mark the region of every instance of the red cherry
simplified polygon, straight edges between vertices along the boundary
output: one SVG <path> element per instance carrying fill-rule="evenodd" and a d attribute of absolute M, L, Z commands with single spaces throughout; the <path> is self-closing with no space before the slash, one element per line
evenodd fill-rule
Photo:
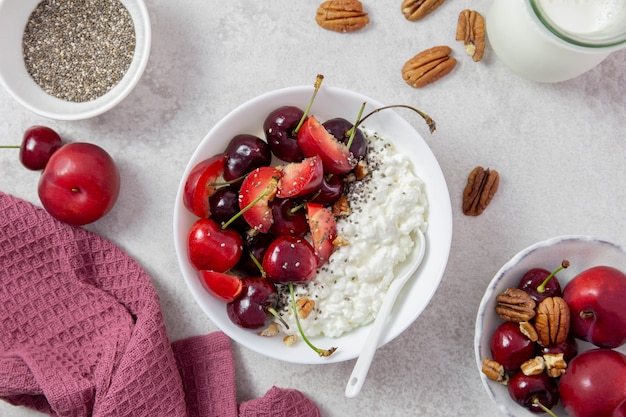
<path fill-rule="evenodd" d="M 198 274 L 208 292 L 214 296 L 226 302 L 230 302 L 236 299 L 241 292 L 243 287 L 241 279 L 235 276 L 223 273 L 207 270 L 201 270 Z"/>
<path fill-rule="evenodd" d="M 288 235 L 281 235 L 272 242 L 267 249 L 263 259 L 262 265 L 268 280 L 277 283 L 304 283 L 309 281 L 314 277 L 317 267 L 317 262 L 313 248 L 305 239 L 296 236 Z"/>
<path fill-rule="evenodd" d="M 336 174 L 344 174 L 352 170 L 356 164 L 356 160 L 350 152 L 346 144 L 337 140 L 332 134 L 328 132 L 315 116 L 309 116 L 302 126 L 298 133 L 298 143 L 303 153 L 306 157 L 311 157 L 317 155 L 322 159 L 325 173 Z"/>
<path fill-rule="evenodd" d="M 234 301 L 227 304 L 227 314 L 232 322 L 241 327 L 249 329 L 257 329 L 264 326 L 269 316 L 271 310 L 275 310 L 278 300 L 278 295 L 275 286 L 264 278 L 257 277 L 247 278 L 242 280 L 242 290 L 240 295 Z"/>
<path fill-rule="evenodd" d="M 306 206 L 307 215 L 312 242 L 315 254 L 318 260 L 318 266 L 327 262 L 334 249 L 333 242 L 337 236 L 336 221 L 331 208 L 325 207 L 319 204 L 308 202 Z"/>
<path fill-rule="evenodd" d="M 288 234 L 296 236 L 303 236 L 309 231 L 309 227 L 304 208 L 300 207 L 298 202 L 292 199 L 274 199 L 271 204 L 273 218 L 273 222 L 269 232 L 275 236 Z"/>
<path fill-rule="evenodd" d="M 226 156 L 223 152 L 206 159 L 196 164 L 187 177 L 184 189 L 183 198 L 183 202 L 186 207 L 198 217 L 209 217 L 210 213 L 210 205 L 209 198 L 215 193 L 217 188 L 215 184 L 216 180 L 223 174 Z"/>
<path fill-rule="evenodd" d="M 44 169 L 52 154 L 62 146 L 62 140 L 56 131 L 48 127 L 42 126 L 32 126 L 25 131 L 20 149 L 20 161 L 25 167 L 31 170 L 39 170 Z"/>
<path fill-rule="evenodd" d="M 532 412 L 537 413 L 545 413 L 544 407 L 551 410 L 558 402 L 559 398 L 558 387 L 555 380 L 545 373 L 541 373 L 537 375 L 525 375 L 523 372 L 519 371 L 512 375 L 508 383 L 508 390 L 512 399 Z"/>
<path fill-rule="evenodd" d="M 290 163 L 281 167 L 282 176 L 278 185 L 277 198 L 293 198 L 303 196 L 319 189 L 323 179 L 324 174 L 322 161 L 317 155 L 304 159 L 303 161 Z"/>
<path fill-rule="evenodd" d="M 231 229 L 222 229 L 213 219 L 201 218 L 196 221 L 191 227 L 188 236 L 188 251 L 190 261 L 197 270 L 210 270 L 218 272 L 225 272 L 229 270 L 237 263 L 241 256 L 243 248 L 243 241 L 241 236 L 235 231 Z"/>
<path fill-rule="evenodd" d="M 518 284 L 518 288 L 523 290 L 529 294 L 536 302 L 538 304 L 546 298 L 548 297 L 561 296 L 562 294 L 560 284 L 556 276 L 556 273 L 569 266 L 569 262 L 565 259 L 558 268 L 552 272 L 546 270 L 541 268 L 534 268 L 526 272 Z"/>
<path fill-rule="evenodd" d="M 268 204 L 275 197 L 277 190 L 277 185 L 280 178 L 280 173 L 276 168 L 264 166 L 256 169 L 247 175 L 242 184 L 239 193 L 239 205 L 245 219 L 251 227 L 262 233 L 268 233 L 273 221 L 272 211 Z"/>
<path fill-rule="evenodd" d="M 503 322 L 496 330 L 492 336 L 490 346 L 492 358 L 503 366 L 507 371 L 514 371 L 519 369 L 522 363 L 531 358 L 535 352 L 535 344 L 528 339 L 521 331 L 518 323 L 510 322 Z"/>

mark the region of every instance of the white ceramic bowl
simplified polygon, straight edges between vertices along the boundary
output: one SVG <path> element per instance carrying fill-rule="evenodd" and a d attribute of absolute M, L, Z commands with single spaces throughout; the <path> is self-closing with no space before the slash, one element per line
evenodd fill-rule
<path fill-rule="evenodd" d="M 67 101 L 55 97 L 45 92 L 29 75 L 24 62 L 22 47 L 23 34 L 31 13 L 41 0 L 2 0 L 0 4 L 0 70 L 0 82 L 15 100 L 31 111 L 45 117 L 60 120 L 78 120 L 90 118 L 108 111 L 124 99 L 133 89 L 141 77 L 148 61 L 151 44 L 151 29 L 149 15 L 143 0 L 121 0 L 133 19 L 136 37 L 136 44 L 133 59 L 127 72 L 117 85 L 108 92 L 95 100 L 80 103 Z"/>
<path fill-rule="evenodd" d="M 264 138 L 262 127 L 265 117 L 274 109 L 284 105 L 293 105 L 305 109 L 313 91 L 313 86 L 302 86 L 276 90 L 257 97 L 240 106 L 225 117 L 210 131 L 197 148 L 187 166 L 181 180 L 176 199 L 174 213 L 174 237 L 177 256 L 184 279 L 195 300 L 214 323 L 234 340 L 255 351 L 280 360 L 297 363 L 319 364 L 344 361 L 357 357 L 368 333 L 370 325 L 360 328 L 335 339 L 321 338 L 312 338 L 314 344 L 323 347 L 339 346 L 338 351 L 328 358 L 320 358 L 302 341 L 288 348 L 279 337 L 271 338 L 260 337 L 253 331 L 243 329 L 233 324 L 227 316 L 225 304 L 207 293 L 198 279 L 197 273 L 188 261 L 187 244 L 188 230 L 196 218 L 184 207 L 182 195 L 186 178 L 192 167 L 202 160 L 224 150 L 227 144 L 235 134 L 248 133 Z M 425 182 L 425 189 L 429 203 L 428 226 L 425 258 L 415 277 L 409 281 L 396 304 L 383 342 L 387 343 L 406 329 L 420 314 L 429 302 L 440 282 L 447 264 L 452 237 L 452 220 L 450 200 L 446 183 L 439 165 L 427 144 L 411 125 L 392 110 L 385 110 L 369 118 L 366 123 L 368 128 L 376 130 L 393 141 L 399 152 L 409 155 L 414 165 L 416 174 Z M 368 102 L 364 114 L 383 105 L 372 99 L 344 89 L 322 86 L 310 111 L 322 121 L 335 117 L 342 117 L 354 121 L 363 102 Z M 427 131 L 427 126 L 417 114 L 411 113 L 416 123 Z"/>
<path fill-rule="evenodd" d="M 476 362 L 484 387 L 491 398 L 506 415 L 516 417 L 529 417 L 537 415 L 520 406 L 511 399 L 505 386 L 490 380 L 481 372 L 482 360 L 490 357 L 490 339 L 496 328 L 503 322 L 495 313 L 496 296 L 509 287 L 516 287 L 525 272 L 533 268 L 542 268 L 551 271 L 557 268 L 565 258 L 570 262 L 570 266 L 556 274 L 562 289 L 579 273 L 591 267 L 599 265 L 609 265 L 626 272 L 626 249 L 618 244 L 589 236 L 561 236 L 537 243 L 521 251 L 510 259 L 496 274 L 490 283 L 481 301 L 476 320 L 474 345 Z M 578 341 L 579 353 L 595 347 L 587 342 Z M 567 416 L 560 403 L 553 411 L 560 416 Z M 616 350 L 626 354 L 626 345 Z"/>

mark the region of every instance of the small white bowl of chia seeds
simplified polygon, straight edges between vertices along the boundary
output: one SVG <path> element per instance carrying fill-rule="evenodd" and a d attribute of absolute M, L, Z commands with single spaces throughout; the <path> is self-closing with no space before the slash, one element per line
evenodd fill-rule
<path fill-rule="evenodd" d="M 45 117 L 60 120 L 78 120 L 90 118 L 108 111 L 124 99 L 138 83 L 148 62 L 151 44 L 151 29 L 149 15 L 143 0 L 3 0 L 0 6 L 0 84 L 21 104 L 33 112 Z"/>

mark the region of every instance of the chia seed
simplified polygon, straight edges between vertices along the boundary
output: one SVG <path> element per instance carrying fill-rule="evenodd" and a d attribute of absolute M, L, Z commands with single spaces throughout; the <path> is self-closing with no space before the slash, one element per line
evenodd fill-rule
<path fill-rule="evenodd" d="M 60 99 L 73 102 L 85 102 L 95 100 L 108 92 L 121 80 L 131 64 L 136 42 L 134 24 L 128 11 L 119 0 L 42 0 L 30 15 L 22 40 L 23 56 L 27 71 L 33 79 L 45 92 Z"/>

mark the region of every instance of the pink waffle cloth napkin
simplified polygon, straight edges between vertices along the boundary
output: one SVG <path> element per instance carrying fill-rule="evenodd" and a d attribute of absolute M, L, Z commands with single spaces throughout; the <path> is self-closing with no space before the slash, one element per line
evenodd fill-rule
<path fill-rule="evenodd" d="M 90 231 L 68 226 L 55 220 L 42 209 L 0 191 L 0 398 L 12 404 L 26 406 L 54 416 L 249 417 L 257 416 L 320 417 L 318 407 L 300 391 L 273 387 L 263 397 L 238 404 L 236 399 L 235 370 L 229 338 L 222 331 L 169 343 L 158 296 L 148 275 L 139 264 L 113 243 Z"/>

